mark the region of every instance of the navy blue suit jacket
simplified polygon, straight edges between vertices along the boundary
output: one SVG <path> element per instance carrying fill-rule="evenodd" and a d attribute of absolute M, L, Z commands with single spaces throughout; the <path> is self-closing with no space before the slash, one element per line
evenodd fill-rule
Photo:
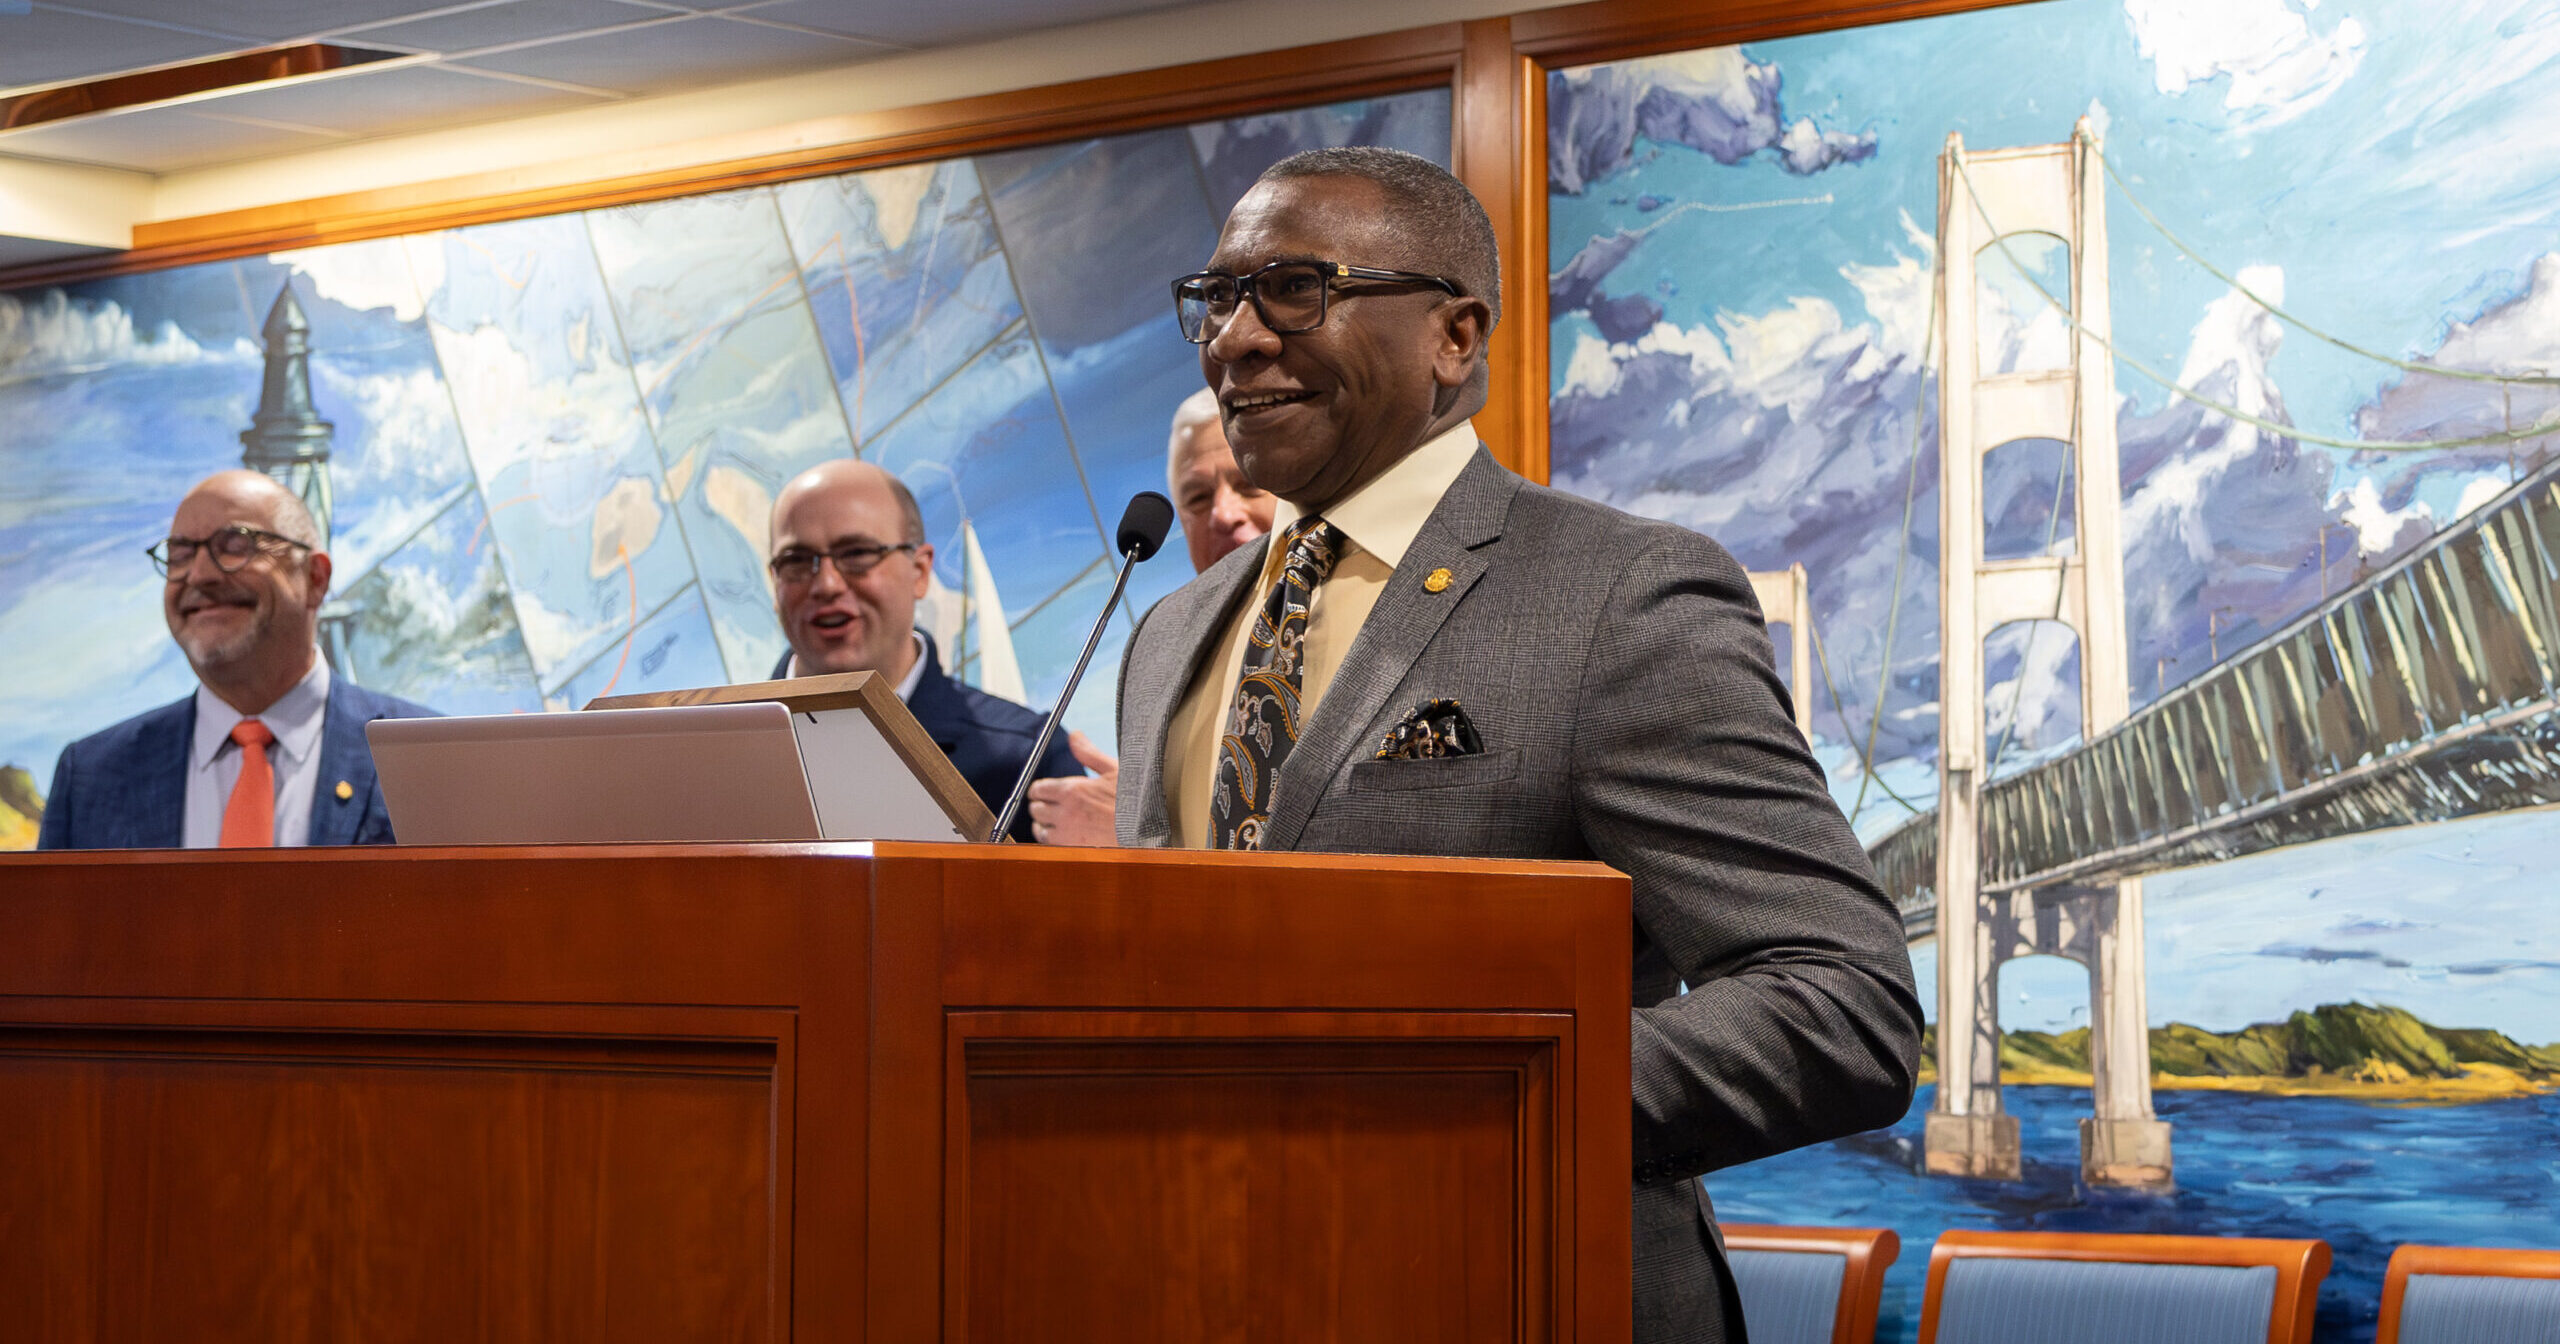
<path fill-rule="evenodd" d="M 1046 717 L 1031 709 L 953 680 L 941 667 L 933 637 L 919 632 L 923 644 L 921 676 L 906 705 L 921 727 L 934 739 L 989 809 L 999 814 L 1017 781 Z M 1035 778 L 1083 776 L 1086 772 L 1074 758 L 1062 734 L 1051 740 Z M 1033 842 L 1028 807 L 1016 819 L 1010 833 L 1017 842 Z M 772 673 L 775 680 L 790 676 L 791 656 L 787 651 Z"/>
<path fill-rule="evenodd" d="M 186 773 L 196 714 L 193 694 L 182 700 L 138 715 L 71 744 L 60 755 L 40 826 L 38 849 L 179 848 L 183 842 Z M 312 845 L 390 844 L 394 839 L 365 736 L 365 725 L 373 719 L 435 716 L 436 710 L 360 688 L 340 676 L 332 676 L 323 726 L 309 841 Z M 341 781 L 349 786 L 350 797 L 337 796 Z"/>

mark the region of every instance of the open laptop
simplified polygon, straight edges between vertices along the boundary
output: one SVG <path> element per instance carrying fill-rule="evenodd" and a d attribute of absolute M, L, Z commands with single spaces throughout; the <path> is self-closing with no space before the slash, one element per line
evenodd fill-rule
<path fill-rule="evenodd" d="M 663 843 L 813 840 L 968 839 L 903 762 L 871 719 L 855 708 L 796 713 L 779 702 L 766 701 L 564 713 L 375 720 L 366 729 L 392 828 L 402 844 L 642 842 Z"/>

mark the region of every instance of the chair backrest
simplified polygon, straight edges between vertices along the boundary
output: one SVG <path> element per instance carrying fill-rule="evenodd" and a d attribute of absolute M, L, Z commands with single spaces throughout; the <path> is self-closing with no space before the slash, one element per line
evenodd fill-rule
<path fill-rule="evenodd" d="M 2524 1250 L 2404 1245 L 2396 1250 L 2386 1270 L 2376 1344 L 2560 1344 L 2560 1250 Z"/>
<path fill-rule="evenodd" d="M 1874 1336 L 1885 1273 L 1899 1255 L 1899 1237 L 1889 1229 L 1720 1224 L 1720 1229 L 1740 1293 L 1749 1336 L 1757 1344 L 1868 1344 Z"/>
<path fill-rule="evenodd" d="M 2308 1344 L 2317 1290 L 2330 1265 L 2330 1250 L 2323 1241 L 2109 1234 L 2018 1233 L 1958 1230 L 1942 1234 L 1932 1252 L 1919 1338 L 1921 1344 L 2265 1344 Z"/>

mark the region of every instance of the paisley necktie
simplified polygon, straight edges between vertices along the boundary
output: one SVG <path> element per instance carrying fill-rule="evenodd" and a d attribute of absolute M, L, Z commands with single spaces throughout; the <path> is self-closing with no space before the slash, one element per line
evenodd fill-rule
<path fill-rule="evenodd" d="M 1210 848 L 1261 849 L 1277 776 L 1295 742 L 1304 711 L 1301 704 L 1303 645 L 1312 594 L 1334 567 L 1345 539 L 1337 527 L 1312 516 L 1292 525 L 1279 540 L 1286 552 L 1281 571 L 1257 616 L 1242 661 L 1242 676 L 1220 739 L 1217 773 L 1211 803 Z"/>

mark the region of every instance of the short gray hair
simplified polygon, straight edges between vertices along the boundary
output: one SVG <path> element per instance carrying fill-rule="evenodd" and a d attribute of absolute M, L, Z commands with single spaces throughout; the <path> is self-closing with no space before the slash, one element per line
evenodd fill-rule
<path fill-rule="evenodd" d="M 1167 454 L 1168 486 L 1178 488 L 1178 472 L 1200 427 L 1220 420 L 1221 409 L 1214 389 L 1204 387 L 1188 397 L 1178 406 L 1171 423 Z"/>
<path fill-rule="evenodd" d="M 1260 181 L 1327 176 L 1359 177 L 1380 185 L 1386 198 L 1388 223 L 1409 255 L 1394 259 L 1401 267 L 1420 270 L 1456 281 L 1466 295 L 1484 300 L 1490 310 L 1489 330 L 1499 324 L 1502 308 L 1499 250 L 1489 216 L 1472 191 L 1445 169 L 1416 154 L 1379 146 L 1349 146 L 1303 151 L 1283 159 L 1261 174 Z"/>

